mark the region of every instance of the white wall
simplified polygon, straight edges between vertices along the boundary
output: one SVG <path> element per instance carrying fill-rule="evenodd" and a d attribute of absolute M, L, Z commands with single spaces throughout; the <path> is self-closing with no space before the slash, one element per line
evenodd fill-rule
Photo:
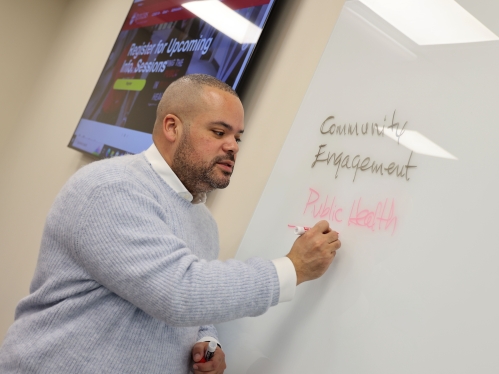
<path fill-rule="evenodd" d="M 26 36 L 16 40 L 28 43 L 47 34 L 51 41 L 47 55 L 37 58 L 42 70 L 29 80 L 33 85 L 14 98 L 10 106 L 16 126 L 2 125 L 0 131 L 0 170 L 0 301 L 0 342 L 11 323 L 16 303 L 28 293 L 29 284 L 35 267 L 39 243 L 46 215 L 55 196 L 66 180 L 80 167 L 92 160 L 66 147 L 103 67 L 130 5 L 130 1 L 122 0 L 48 0 L 42 3 L 54 5 L 55 11 L 45 15 L 43 6 L 38 13 L 49 25 L 42 23 L 26 32 Z M 272 35 L 263 48 L 244 98 L 246 113 L 246 131 L 237 164 L 237 168 L 229 188 L 211 194 L 208 204 L 218 222 L 221 236 L 221 259 L 233 257 L 268 177 L 336 20 L 344 0 L 321 0 L 309 1 L 289 0 L 280 9 Z M 0 14 L 7 14 L 16 19 L 24 18 L 21 7 L 13 8 L 0 1 Z M 11 66 L 18 66 L 26 57 L 20 54 L 8 53 L 9 57 L 16 60 Z M 0 46 L 10 42 L 11 31 L 0 35 Z M 18 80 L 14 79 L 3 90 L 19 89 Z M 2 59 L 0 63 L 1 71 L 9 65 Z"/>

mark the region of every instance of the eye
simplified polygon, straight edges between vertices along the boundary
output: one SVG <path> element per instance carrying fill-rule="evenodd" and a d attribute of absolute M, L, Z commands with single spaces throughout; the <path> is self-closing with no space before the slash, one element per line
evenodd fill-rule
<path fill-rule="evenodd" d="M 213 133 L 218 136 L 220 136 L 220 137 L 224 135 L 224 132 L 222 131 L 217 130 L 213 130 Z"/>
<path fill-rule="evenodd" d="M 239 138 L 235 138 L 236 142 L 239 143 L 241 142 L 241 139 Z"/>

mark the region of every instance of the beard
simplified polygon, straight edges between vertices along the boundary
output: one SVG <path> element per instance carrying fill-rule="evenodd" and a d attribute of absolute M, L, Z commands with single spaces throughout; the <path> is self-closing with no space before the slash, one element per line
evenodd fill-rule
<path fill-rule="evenodd" d="M 235 162 L 234 154 L 230 153 L 222 156 L 217 156 L 212 160 L 207 162 L 200 161 L 196 161 L 194 156 L 195 152 L 190 140 L 189 134 L 185 133 L 182 137 L 173 159 L 172 169 L 191 194 L 207 192 L 217 189 L 221 189 L 226 188 L 229 184 L 232 173 L 218 169 L 217 163 L 229 160 Z M 222 176 L 219 175 L 221 170 Z"/>

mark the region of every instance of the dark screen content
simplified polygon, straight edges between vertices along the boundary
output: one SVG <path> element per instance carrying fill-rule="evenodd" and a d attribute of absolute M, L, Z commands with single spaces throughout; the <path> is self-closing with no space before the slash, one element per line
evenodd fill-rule
<path fill-rule="evenodd" d="M 131 11 L 117 40 L 105 67 L 81 118 L 105 124 L 117 126 L 150 134 L 154 125 L 157 106 L 166 88 L 176 79 L 187 74 L 200 73 L 212 75 L 234 87 L 243 64 L 254 45 L 240 44 L 220 32 L 199 18 L 190 18 L 138 28 L 130 28 L 130 24 L 138 21 L 141 16 Z M 248 8 L 238 9 L 237 12 L 252 22 L 258 24 L 266 12 L 267 4 Z M 259 3 L 269 3 L 261 0 Z"/>

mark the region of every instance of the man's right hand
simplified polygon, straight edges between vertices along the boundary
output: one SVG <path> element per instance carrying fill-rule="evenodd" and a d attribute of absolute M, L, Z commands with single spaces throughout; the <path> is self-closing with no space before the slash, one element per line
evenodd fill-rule
<path fill-rule="evenodd" d="M 319 222 L 296 240 L 287 256 L 293 262 L 297 276 L 297 285 L 303 282 L 316 279 L 323 275 L 332 262 L 336 254 L 336 250 L 340 249 L 341 243 L 338 238 L 338 233 L 330 229 L 328 222 L 323 220 Z"/>

